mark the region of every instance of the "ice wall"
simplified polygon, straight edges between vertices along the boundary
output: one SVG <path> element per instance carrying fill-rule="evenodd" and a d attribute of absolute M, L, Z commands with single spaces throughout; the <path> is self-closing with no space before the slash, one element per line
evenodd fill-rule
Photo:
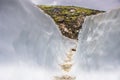
<path fill-rule="evenodd" d="M 114 9 L 116 10 L 109 11 L 105 13 L 96 15 L 95 16 L 91 16 L 86 18 L 84 23 L 83 25 L 83 29 L 80 31 L 79 36 L 79 42 L 76 55 L 77 56 L 76 61 L 78 64 L 80 69 L 80 66 L 84 71 L 84 69 L 87 70 L 110 70 L 114 69 L 118 71 L 119 72 L 118 68 L 120 67 L 120 9 Z M 114 79 L 117 80 L 119 79 Z"/>
<path fill-rule="evenodd" d="M 50 20 L 50 17 L 46 15 L 28 0 L 0 0 L 0 65 L 7 64 L 11 64 L 9 65 L 22 63 L 27 64 L 32 64 L 50 68 L 56 68 L 56 65 L 58 65 L 58 61 L 63 58 L 63 57 L 65 53 L 65 48 L 62 41 L 60 32 L 57 28 L 55 24 L 51 18 Z"/>

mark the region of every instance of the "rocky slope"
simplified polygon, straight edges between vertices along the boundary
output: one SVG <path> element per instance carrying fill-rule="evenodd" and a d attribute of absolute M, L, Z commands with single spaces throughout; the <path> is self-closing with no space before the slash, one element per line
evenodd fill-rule
<path fill-rule="evenodd" d="M 58 26 L 61 31 L 61 32 L 63 35 L 72 39 L 78 39 L 78 33 L 79 31 L 82 27 L 83 21 L 84 23 L 84 18 L 87 16 L 94 15 L 105 11 L 102 11 L 90 9 L 80 7 L 70 6 L 50 6 L 42 5 L 38 5 L 39 9 L 40 8 L 46 13 L 52 17 Z"/>

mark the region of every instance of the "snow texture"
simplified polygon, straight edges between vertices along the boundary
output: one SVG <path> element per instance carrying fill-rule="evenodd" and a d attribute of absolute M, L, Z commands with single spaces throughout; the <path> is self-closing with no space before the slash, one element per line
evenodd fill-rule
<path fill-rule="evenodd" d="M 80 68 L 81 66 L 83 69 L 87 69 L 89 70 L 93 69 L 97 70 L 101 69 L 104 70 L 108 70 L 115 69 L 120 67 L 120 9 L 115 9 L 110 11 L 109 11 L 105 13 L 100 14 L 93 16 L 87 17 L 85 20 L 84 25 L 83 23 L 83 28 L 79 34 L 79 42 L 77 50 L 77 55 L 76 53 L 77 57 L 78 55 L 77 60 Z M 79 62 L 78 60 L 79 58 Z"/>
<path fill-rule="evenodd" d="M 44 13 L 29 1 L 27 0 L 0 0 L 0 64 L 17 64 L 22 63 L 33 64 L 45 67 L 54 68 L 58 65 L 59 59 L 60 61 L 63 57 L 65 53 L 65 47 L 62 40 L 62 36 L 60 32 L 52 19 Z"/>

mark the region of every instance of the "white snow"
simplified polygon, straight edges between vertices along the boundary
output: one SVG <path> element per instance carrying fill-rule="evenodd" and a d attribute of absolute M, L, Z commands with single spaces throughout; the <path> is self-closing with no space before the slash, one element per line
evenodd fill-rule
<path fill-rule="evenodd" d="M 63 58 L 66 51 L 66 49 L 62 40 L 62 36 L 60 32 L 54 22 L 50 17 L 46 15 L 39 9 L 37 7 L 27 0 L 1 0 L 0 3 L 0 64 L 15 64 L 24 63 L 37 65 L 50 68 L 57 68 L 56 65 L 58 65 L 59 60 L 60 60 Z"/>
<path fill-rule="evenodd" d="M 27 0 L 0 0 L 0 80 L 51 80 L 60 72 L 59 69 L 58 64 L 64 59 L 65 55 L 66 52 L 71 48 L 76 46 L 76 41 L 71 40 L 67 38 L 62 37 L 61 33 L 60 32 L 54 22 L 50 17 L 46 15 L 34 5 L 30 2 Z M 119 80 L 120 78 L 120 68 L 119 70 L 120 64 L 120 58 L 119 60 L 120 54 L 120 27 L 120 9 L 116 9 L 103 14 L 99 14 L 95 16 L 91 16 L 86 18 L 82 31 L 79 34 L 79 42 L 75 56 L 76 56 L 73 68 L 73 70 L 71 74 L 75 75 L 77 79 L 75 80 Z"/>
<path fill-rule="evenodd" d="M 83 28 L 79 34 L 79 40 L 76 55 L 76 60 L 75 60 L 78 73 L 79 74 L 82 74 L 80 75 L 79 75 L 79 79 L 82 75 L 83 78 L 82 80 L 120 80 L 120 9 L 115 9 L 102 14 L 94 15 L 96 16 L 91 16 L 86 18 L 84 24 L 83 23 Z"/>
<path fill-rule="evenodd" d="M 59 69 L 59 64 L 63 59 L 68 48 L 69 47 L 65 45 L 61 34 L 53 20 L 34 5 L 28 0 L 0 0 L 0 80 L 51 80 Z"/>

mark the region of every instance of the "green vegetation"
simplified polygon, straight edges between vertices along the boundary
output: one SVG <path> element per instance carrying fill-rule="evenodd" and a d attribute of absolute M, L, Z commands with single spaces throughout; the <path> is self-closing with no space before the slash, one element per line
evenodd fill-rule
<path fill-rule="evenodd" d="M 67 37 L 68 37 L 72 39 L 77 39 L 78 37 L 78 33 L 79 31 L 82 27 L 83 21 L 84 23 L 84 18 L 87 16 L 94 15 L 105 11 L 102 11 L 90 9 L 80 7 L 70 6 L 50 6 L 42 5 L 38 5 L 39 9 L 40 8 L 46 13 L 52 17 L 60 29 L 62 34 Z"/>

